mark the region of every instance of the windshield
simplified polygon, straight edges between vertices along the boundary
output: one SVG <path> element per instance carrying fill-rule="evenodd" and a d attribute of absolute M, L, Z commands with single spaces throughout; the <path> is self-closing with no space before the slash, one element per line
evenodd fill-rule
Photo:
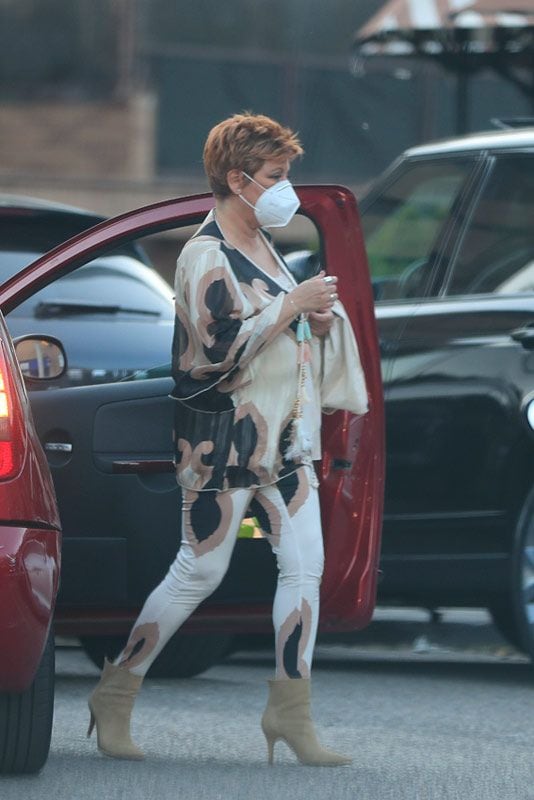
<path fill-rule="evenodd" d="M 86 320 L 101 316 L 112 316 L 139 317 L 149 319 L 173 320 L 174 316 L 171 288 L 155 271 L 129 256 L 109 256 L 97 259 L 48 285 L 15 308 L 8 317 L 45 318 L 76 316 Z M 36 254 L 17 253 L 0 253 L 3 275 L 7 268 L 15 267 L 14 271 L 21 268 L 20 260 L 29 257 L 30 262 L 36 258 Z"/>

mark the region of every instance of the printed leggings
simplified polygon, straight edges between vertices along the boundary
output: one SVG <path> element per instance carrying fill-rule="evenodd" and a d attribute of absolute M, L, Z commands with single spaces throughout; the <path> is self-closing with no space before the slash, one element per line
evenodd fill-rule
<path fill-rule="evenodd" d="M 216 589 L 226 573 L 242 519 L 247 511 L 258 519 L 263 534 L 268 540 L 277 559 L 278 579 L 273 608 L 273 619 L 275 634 L 276 679 L 309 677 L 318 623 L 319 593 L 324 557 L 317 486 L 313 467 L 304 466 L 274 484 L 256 489 L 234 489 L 219 493 L 183 490 L 182 519 L 182 545 L 165 578 L 148 597 L 133 628 L 125 648 L 114 662 L 137 675 L 144 675 L 167 642 L 198 605 Z"/>

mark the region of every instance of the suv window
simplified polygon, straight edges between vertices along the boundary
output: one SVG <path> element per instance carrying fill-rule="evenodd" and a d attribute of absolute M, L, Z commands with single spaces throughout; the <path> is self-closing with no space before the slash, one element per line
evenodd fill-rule
<path fill-rule="evenodd" d="M 534 291 L 534 160 L 531 155 L 499 156 L 487 181 L 460 248 L 447 291 L 448 295 L 487 293 L 515 294 Z"/>
<path fill-rule="evenodd" d="M 370 268 L 376 300 L 402 299 L 424 295 L 427 287 L 434 256 L 435 245 L 472 168 L 472 160 L 457 158 L 430 162 L 420 162 L 410 165 L 375 198 L 370 199 L 369 205 L 364 204 L 362 220 Z"/>

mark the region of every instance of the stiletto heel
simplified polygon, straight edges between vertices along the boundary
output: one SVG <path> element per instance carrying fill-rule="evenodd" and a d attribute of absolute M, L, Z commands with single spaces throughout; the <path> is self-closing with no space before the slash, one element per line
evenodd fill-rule
<path fill-rule="evenodd" d="M 90 708 L 90 720 L 88 729 L 87 734 L 87 738 L 90 738 L 92 734 L 95 724 L 95 717 Z"/>
<path fill-rule="evenodd" d="M 310 683 L 308 679 L 287 679 L 283 680 L 268 681 L 270 690 L 268 703 L 261 722 L 263 732 L 267 740 L 269 764 L 273 763 L 275 742 L 281 739 L 287 744 L 302 764 L 322 766 L 349 765 L 353 759 L 328 750 L 321 745 L 317 737 L 310 714 Z"/>
<path fill-rule="evenodd" d="M 273 765 L 274 761 L 274 745 L 276 740 L 266 737 L 267 744 L 268 750 L 268 761 L 269 765 Z"/>

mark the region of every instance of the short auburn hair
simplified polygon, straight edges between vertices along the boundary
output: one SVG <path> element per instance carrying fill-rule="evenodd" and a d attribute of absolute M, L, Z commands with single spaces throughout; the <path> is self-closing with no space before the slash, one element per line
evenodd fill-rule
<path fill-rule="evenodd" d="M 297 135 L 290 129 L 264 115 L 246 113 L 236 114 L 214 126 L 209 133 L 205 145 L 203 155 L 205 171 L 213 194 L 218 197 L 225 197 L 232 194 L 227 182 L 227 173 L 233 169 L 239 169 L 251 176 L 257 172 L 265 161 L 274 158 L 287 157 L 290 161 L 304 152 Z"/>

